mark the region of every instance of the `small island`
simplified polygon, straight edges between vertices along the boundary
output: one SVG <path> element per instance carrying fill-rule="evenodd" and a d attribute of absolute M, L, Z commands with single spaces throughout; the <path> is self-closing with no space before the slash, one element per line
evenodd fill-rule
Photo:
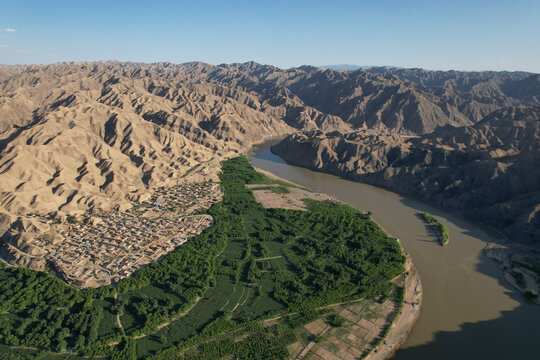
<path fill-rule="evenodd" d="M 440 241 L 442 247 L 447 245 L 449 241 L 449 235 L 447 227 L 442 223 L 435 217 L 425 212 L 421 212 L 423 213 L 418 213 L 421 218 L 429 225 L 431 225 L 434 232 Z"/>

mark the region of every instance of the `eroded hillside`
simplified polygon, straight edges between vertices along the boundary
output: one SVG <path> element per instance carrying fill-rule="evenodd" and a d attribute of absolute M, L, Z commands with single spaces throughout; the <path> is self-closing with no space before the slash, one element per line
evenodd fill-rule
<path fill-rule="evenodd" d="M 343 141 L 331 140 L 326 148 L 336 161 L 329 161 L 318 156 L 316 166 L 327 169 L 333 166 L 353 171 L 376 173 L 387 169 L 387 161 L 399 159 L 421 143 L 403 142 L 400 135 L 421 135 L 431 133 L 439 127 L 447 127 L 423 138 L 432 147 L 446 151 L 461 147 L 448 141 L 437 144 L 438 134 L 458 132 L 464 147 L 480 143 L 478 131 L 473 125 L 487 114 L 504 106 L 538 105 L 539 75 L 515 72 L 479 73 L 447 72 L 429 72 L 417 69 L 397 69 L 375 68 L 350 72 L 326 70 L 305 66 L 285 70 L 255 63 L 212 65 L 196 62 L 178 65 L 167 63 L 146 64 L 112 62 L 0 66 L 0 225 L 3 230 L 14 225 L 18 217 L 30 213 L 60 218 L 90 210 L 126 209 L 133 202 L 146 200 L 151 188 L 204 179 L 216 179 L 220 161 L 235 154 L 247 151 L 252 144 L 299 131 L 348 134 Z M 16 231 L 35 231 L 40 226 L 23 223 Z M 499 156 L 511 156 L 511 149 L 494 150 Z M 360 144 L 356 150 L 351 150 L 351 143 Z M 387 176 L 402 176 L 397 170 Z M 386 186 L 385 180 L 371 180 Z M 451 130 L 461 125 L 467 130 Z"/>
<path fill-rule="evenodd" d="M 447 126 L 427 135 L 415 138 L 404 138 L 395 134 L 375 132 L 366 130 L 347 133 L 314 131 L 292 135 L 274 147 L 273 151 L 291 163 L 347 177 L 420 197 L 503 230 L 510 238 L 527 243 L 536 243 L 540 237 L 540 127 L 540 109 L 533 107 L 509 107 L 492 113 L 474 125 L 457 128 Z"/>

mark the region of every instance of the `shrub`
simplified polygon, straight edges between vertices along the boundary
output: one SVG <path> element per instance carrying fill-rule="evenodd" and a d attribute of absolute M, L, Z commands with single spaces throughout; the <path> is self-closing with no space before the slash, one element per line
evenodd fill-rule
<path fill-rule="evenodd" d="M 322 335 L 318 334 L 314 337 L 313 342 L 314 340 L 314 342 L 319 344 L 323 342 L 324 341 L 324 337 Z"/>

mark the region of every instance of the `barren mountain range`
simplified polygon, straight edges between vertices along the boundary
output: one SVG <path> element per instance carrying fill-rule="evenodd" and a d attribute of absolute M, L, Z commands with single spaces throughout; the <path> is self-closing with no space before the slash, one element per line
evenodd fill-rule
<path fill-rule="evenodd" d="M 212 177 L 219 169 L 219 160 L 236 153 L 246 151 L 253 144 L 275 136 L 282 136 L 300 131 L 314 131 L 318 134 L 340 131 L 345 142 L 365 140 L 364 134 L 375 131 L 399 143 L 400 152 L 421 143 L 404 143 L 398 135 L 425 135 L 421 139 L 438 148 L 456 146 L 451 144 L 436 144 L 436 133 L 456 131 L 454 127 L 464 126 L 472 131 L 486 115 L 507 107 L 540 106 L 539 75 L 520 72 L 488 72 L 484 73 L 432 72 L 416 69 L 371 68 L 366 70 L 348 71 L 322 70 L 309 65 L 285 70 L 252 62 L 214 66 L 198 62 L 182 64 L 159 63 L 155 64 L 125 63 L 111 61 L 41 65 L 0 66 L 0 227 L 6 229 L 20 214 L 33 213 L 61 215 L 89 210 L 128 206 L 131 201 L 144 199 L 148 188 L 181 182 L 190 169 L 204 161 L 210 170 L 206 177 Z M 370 164 L 378 170 L 380 164 Z"/>
<path fill-rule="evenodd" d="M 314 131 L 292 135 L 273 147 L 272 151 L 284 158 L 287 162 L 342 176 L 416 196 L 481 221 L 501 230 L 512 239 L 529 244 L 538 243 L 540 236 L 540 147 L 540 107 L 508 107 L 492 113 L 476 124 L 457 128 L 449 126 L 443 127 L 432 133 L 418 137 L 404 138 L 396 134 L 370 130 L 364 130 L 347 133 Z"/>

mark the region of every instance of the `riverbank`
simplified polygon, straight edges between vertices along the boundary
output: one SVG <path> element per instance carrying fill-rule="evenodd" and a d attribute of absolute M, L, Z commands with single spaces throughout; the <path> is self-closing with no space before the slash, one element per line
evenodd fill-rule
<path fill-rule="evenodd" d="M 390 329 L 385 338 L 365 359 L 368 360 L 383 360 L 391 358 L 399 348 L 399 347 L 405 343 L 420 315 L 421 311 L 423 296 L 423 289 L 420 276 L 412 261 L 410 255 L 407 255 L 407 261 L 405 265 L 406 270 L 404 279 L 405 293 L 403 305 L 400 312 L 394 319 Z"/>
<path fill-rule="evenodd" d="M 403 304 L 400 311 L 392 321 L 390 329 L 380 344 L 375 347 L 365 359 L 368 360 L 381 360 L 388 359 L 394 355 L 401 345 L 405 343 L 415 324 L 420 316 L 423 296 L 423 288 L 419 274 L 414 264 L 410 255 L 406 253 L 402 246 L 401 246 L 407 257 L 403 281 L 400 285 L 405 287 L 405 292 Z M 287 182 L 299 187 L 302 186 L 283 178 L 269 171 L 260 168 L 254 167 L 256 171 L 260 172 L 271 178 Z M 377 224 L 384 232 L 390 236 L 389 232 L 377 223 Z M 328 195 L 333 201 L 342 202 Z"/>
<path fill-rule="evenodd" d="M 482 359 L 503 360 L 517 356 L 524 358 L 534 358 L 540 350 L 537 335 L 540 330 L 540 307 L 531 303 L 501 279 L 501 273 L 496 263 L 483 254 L 486 243 L 502 241 L 501 236 L 490 228 L 462 216 L 458 216 L 439 207 L 406 195 L 325 173 L 291 165 L 271 152 L 268 145 L 253 150 L 250 158 L 255 166 L 270 171 L 291 182 L 328 194 L 355 207 L 371 211 L 374 220 L 388 233 L 400 238 L 402 244 L 412 256 L 415 266 L 422 277 L 422 284 L 425 291 L 421 314 L 406 342 L 398 349 L 397 356 L 400 360 L 412 360 L 423 358 L 455 359 L 463 356 L 463 349 L 467 349 L 468 357 Z M 418 217 L 417 212 L 427 212 L 436 216 L 447 225 L 452 242 L 450 246 L 441 247 L 426 228 L 425 223 Z M 486 335 L 494 346 L 485 348 Z M 438 346 L 451 341 L 452 346 Z"/>
<path fill-rule="evenodd" d="M 528 300 L 540 305 L 540 272 L 540 256 L 531 255 L 531 249 L 526 247 L 513 244 L 503 244 L 489 243 L 484 250 L 484 254 L 489 258 L 493 260 L 499 265 L 504 281 L 527 297 Z"/>

